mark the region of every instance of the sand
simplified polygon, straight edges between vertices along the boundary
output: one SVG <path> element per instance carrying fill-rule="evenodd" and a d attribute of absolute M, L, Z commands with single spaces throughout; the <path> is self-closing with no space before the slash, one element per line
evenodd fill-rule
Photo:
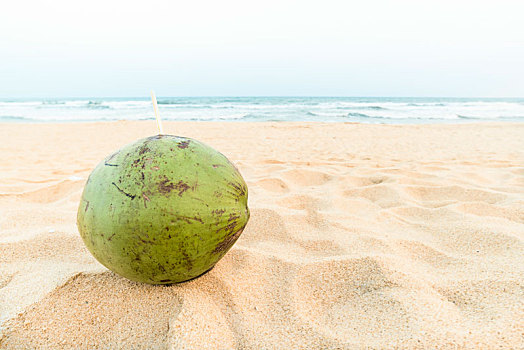
<path fill-rule="evenodd" d="M 0 349 L 60 348 L 137 349 L 220 349 L 389 348 L 524 348 L 524 124 L 406 125 L 402 126 L 305 123 L 165 123 L 165 132 L 197 138 L 218 149 L 236 163 L 249 185 L 251 220 L 237 243 L 209 274 L 187 283 L 169 286 L 152 286 L 129 281 L 103 268 L 84 247 L 76 227 L 76 211 L 85 180 L 98 161 L 128 142 L 156 133 L 154 122 L 120 122 L 76 124 L 0 124 Z"/>

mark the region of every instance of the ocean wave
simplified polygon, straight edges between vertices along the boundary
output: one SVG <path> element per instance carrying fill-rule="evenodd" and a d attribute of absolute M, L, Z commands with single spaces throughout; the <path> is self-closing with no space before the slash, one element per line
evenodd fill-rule
<path fill-rule="evenodd" d="M 0 101 L 0 107 L 29 107 L 41 105 L 41 101 Z"/>
<path fill-rule="evenodd" d="M 363 105 L 353 104 L 351 105 L 347 105 L 335 107 L 337 109 L 341 109 L 346 110 L 350 109 L 357 110 L 387 110 L 388 108 L 380 106 L 374 105 Z"/>
<path fill-rule="evenodd" d="M 218 115 L 206 114 L 196 115 L 192 114 L 182 115 L 162 115 L 162 120 L 173 121 L 214 121 L 225 120 L 223 121 L 232 120 L 241 120 L 251 115 L 249 114 L 240 113 L 238 114 Z"/>
<path fill-rule="evenodd" d="M 524 119 L 524 116 L 506 116 L 502 115 L 491 117 L 487 117 L 471 116 L 461 115 L 457 114 L 457 117 L 460 119 L 480 120 L 520 120 Z"/>
<path fill-rule="evenodd" d="M 133 100 L 129 101 L 108 101 L 103 103 L 113 109 L 139 109 L 146 108 L 150 109 L 152 106 L 152 102 L 149 100 L 144 101 L 138 100 L 135 101 Z"/>
<path fill-rule="evenodd" d="M 405 105 L 411 107 L 443 107 L 447 105 L 443 103 L 409 103 Z"/>
<path fill-rule="evenodd" d="M 472 116 L 468 116 L 457 114 L 456 116 L 460 119 L 472 119 L 470 120 L 477 119 L 483 119 L 478 117 Z"/>
<path fill-rule="evenodd" d="M 521 116 L 501 116 L 497 119 L 512 120 L 522 120 L 524 119 L 524 115 L 519 115 Z"/>
<path fill-rule="evenodd" d="M 36 121 L 36 119 L 27 117 L 17 116 L 0 116 L 0 122 L 25 122 L 23 121 L 31 122 Z"/>
<path fill-rule="evenodd" d="M 103 104 L 103 102 L 97 101 L 89 101 L 86 105 L 87 108 L 94 109 L 109 109 L 112 107 Z"/>
<path fill-rule="evenodd" d="M 308 111 L 304 113 L 305 116 L 312 117 L 317 117 L 316 119 L 320 120 L 333 118 L 335 119 L 339 119 L 344 118 L 348 115 L 347 114 L 343 114 L 342 115 L 340 111 L 321 111 L 323 112 L 317 111 L 314 112 Z M 301 119 L 297 119 L 295 120 L 299 120 Z M 309 120 L 311 119 L 306 119 Z"/>
<path fill-rule="evenodd" d="M 162 105 L 184 105 L 190 104 L 194 103 L 190 101 L 172 100 L 159 100 L 158 99 L 157 104 Z"/>
<path fill-rule="evenodd" d="M 42 101 L 41 105 L 64 105 L 67 103 L 64 101 L 48 100 L 44 101 Z"/>
<path fill-rule="evenodd" d="M 398 115 L 400 114 L 392 115 L 393 114 L 387 115 L 388 114 L 374 115 L 365 114 L 361 113 L 352 112 L 347 115 L 349 117 L 353 117 L 367 119 L 374 119 L 393 120 L 397 121 L 406 120 L 450 120 L 457 119 L 460 117 L 457 115 L 428 115 L 420 116 Z"/>
<path fill-rule="evenodd" d="M 181 105 L 175 105 L 171 104 L 169 105 L 163 105 L 163 108 L 180 109 L 210 109 L 217 108 L 211 105 L 197 105 L 193 104 Z"/>
<path fill-rule="evenodd" d="M 367 118 L 381 118 L 383 117 L 377 116 L 370 116 L 366 114 L 354 112 L 351 112 L 346 115 L 349 117 Z"/>

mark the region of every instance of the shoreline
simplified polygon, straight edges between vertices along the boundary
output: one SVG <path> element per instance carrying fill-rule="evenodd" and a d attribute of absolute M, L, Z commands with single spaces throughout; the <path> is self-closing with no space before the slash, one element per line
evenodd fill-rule
<path fill-rule="evenodd" d="M 358 121 L 303 121 L 299 120 L 285 121 L 276 120 L 272 121 L 234 120 L 167 120 L 161 120 L 166 123 L 218 123 L 258 124 L 271 123 L 284 124 L 288 123 L 293 124 L 352 124 L 378 126 L 407 126 L 411 125 L 416 126 L 463 125 L 501 125 L 524 124 L 524 121 L 473 120 L 465 118 L 463 121 L 451 120 L 440 120 L 440 122 L 427 122 L 432 119 L 427 119 L 422 122 L 401 123 L 387 122 L 382 123 L 378 122 L 374 123 L 369 123 Z M 35 120 L 29 121 L 13 121 L 9 122 L 0 120 L 0 126 L 5 125 L 64 125 L 108 123 L 135 123 L 155 122 L 155 117 L 147 119 L 134 120 L 130 119 L 104 120 L 84 121 L 85 120 L 75 121 L 39 121 Z"/>

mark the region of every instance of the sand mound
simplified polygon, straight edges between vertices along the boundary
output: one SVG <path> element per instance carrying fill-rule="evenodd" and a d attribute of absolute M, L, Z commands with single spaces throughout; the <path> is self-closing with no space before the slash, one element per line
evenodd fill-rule
<path fill-rule="evenodd" d="M 173 291 L 168 288 L 159 290 L 151 286 L 137 284 L 108 272 L 94 274 L 79 273 L 48 295 L 44 299 L 28 308 L 22 317 L 17 318 L 15 324 L 19 330 L 12 333 L 6 346 L 11 342 L 25 348 L 39 348 L 44 347 L 55 348 L 64 346 L 73 348 L 83 343 L 87 347 L 96 347 L 100 343 L 110 348 L 118 346 L 124 348 L 140 345 L 149 348 L 162 348 L 166 346 L 169 320 L 177 316 L 181 307 L 181 301 Z"/>

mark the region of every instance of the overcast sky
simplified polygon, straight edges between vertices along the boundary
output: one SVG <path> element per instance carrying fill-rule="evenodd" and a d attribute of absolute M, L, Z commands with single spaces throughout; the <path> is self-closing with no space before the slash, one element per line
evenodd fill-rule
<path fill-rule="evenodd" d="M 36 1 L 15 0 L 0 2 L 0 98 L 25 97 L 61 97 L 148 96 L 150 89 L 154 88 L 159 96 L 239 96 L 252 95 L 369 96 L 411 96 L 524 97 L 524 8 L 523 1 L 442 0 L 392 1 L 371 0 L 349 1 L 318 0 L 314 1 L 258 0 L 170 1 L 91 0 L 87 1 Z"/>

